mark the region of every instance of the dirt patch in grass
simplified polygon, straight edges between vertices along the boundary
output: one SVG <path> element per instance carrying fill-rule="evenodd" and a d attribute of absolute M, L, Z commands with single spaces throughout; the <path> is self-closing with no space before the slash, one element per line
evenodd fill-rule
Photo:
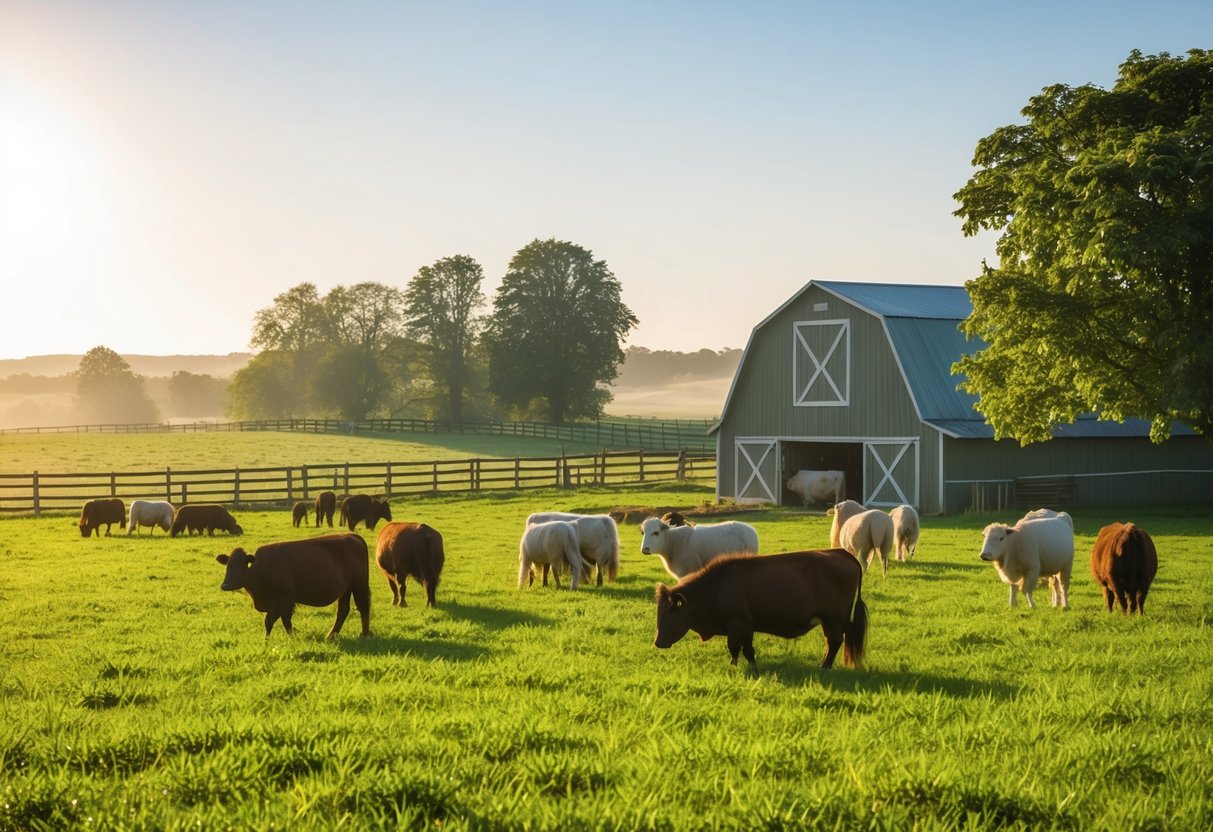
<path fill-rule="evenodd" d="M 654 506 L 616 506 L 607 513 L 618 523 L 638 524 L 648 517 L 661 517 L 670 512 L 676 512 L 692 523 L 705 522 L 712 522 L 732 516 L 761 510 L 760 507 L 739 506 L 732 504 L 715 505 L 703 503 L 697 506 L 660 505 Z"/>

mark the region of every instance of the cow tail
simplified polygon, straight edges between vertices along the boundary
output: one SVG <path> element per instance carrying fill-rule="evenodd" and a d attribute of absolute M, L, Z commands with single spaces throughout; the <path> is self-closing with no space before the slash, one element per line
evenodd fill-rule
<path fill-rule="evenodd" d="M 856 589 L 855 601 L 851 618 L 844 631 L 844 661 L 848 667 L 858 667 L 863 658 L 868 624 L 868 613 L 866 605 L 861 596 L 862 584 L 862 569 L 861 569 Z"/>
<path fill-rule="evenodd" d="M 617 535 L 612 535 L 609 555 L 607 559 L 606 572 L 609 582 L 616 583 L 620 562 L 620 542 Z M 600 564 L 599 569 L 603 568 Z"/>

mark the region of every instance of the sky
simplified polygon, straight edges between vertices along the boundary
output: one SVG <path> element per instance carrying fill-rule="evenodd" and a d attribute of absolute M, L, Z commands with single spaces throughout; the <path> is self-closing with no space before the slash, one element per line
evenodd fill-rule
<path fill-rule="evenodd" d="M 994 234 L 964 238 L 952 195 L 968 180 L 976 141 L 1018 116 L 1030 97 L 1052 83 L 1110 85 L 1132 48 L 1150 54 L 1213 47 L 1213 2 L 855 2 L 461 2 L 179 2 L 0 0 L 0 358 L 86 351 L 101 344 L 126 355 L 222 354 L 247 351 L 255 313 L 291 287 L 308 280 L 322 291 L 371 280 L 402 288 L 421 266 L 461 253 L 481 263 L 490 301 L 513 254 L 534 239 L 570 240 L 608 263 L 639 322 L 626 344 L 679 352 L 744 347 L 754 326 L 812 279 L 961 285 L 994 258 Z"/>

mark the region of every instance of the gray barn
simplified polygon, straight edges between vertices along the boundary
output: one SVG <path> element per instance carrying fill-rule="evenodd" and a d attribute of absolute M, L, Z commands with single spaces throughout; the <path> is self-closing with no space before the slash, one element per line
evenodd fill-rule
<path fill-rule="evenodd" d="M 718 422 L 712 429 L 717 441 L 717 498 L 796 505 L 800 499 L 786 488 L 786 480 L 799 469 L 837 469 L 846 472 L 846 496 L 873 507 L 910 503 L 926 514 L 1009 507 L 1070 509 L 1082 505 L 1210 502 L 1213 498 L 1213 444 L 1178 425 L 1170 441 L 1156 446 L 1148 440 L 1149 423 L 1139 420 L 1117 423 L 1088 419 L 1055 428 L 1053 440 L 1021 447 L 1015 440 L 994 441 L 993 430 L 973 407 L 976 397 L 956 390 L 960 378 L 951 374 L 951 364 L 979 347 L 956 329 L 972 308 L 964 287 L 811 281 L 753 329 Z"/>

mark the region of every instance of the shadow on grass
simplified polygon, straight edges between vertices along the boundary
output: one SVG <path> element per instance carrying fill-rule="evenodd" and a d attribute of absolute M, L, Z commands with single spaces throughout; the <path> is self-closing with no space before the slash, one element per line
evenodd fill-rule
<path fill-rule="evenodd" d="M 351 655 L 376 656 L 409 654 L 426 659 L 441 659 L 454 662 L 470 662 L 489 655 L 490 651 L 486 648 L 478 645 L 438 640 L 416 639 L 404 638 L 396 636 L 376 636 L 372 632 L 372 636 L 364 639 L 342 639 L 337 645 L 341 652 Z"/>
<path fill-rule="evenodd" d="M 854 670 L 841 666 L 841 653 L 834 670 L 825 670 L 819 667 L 820 655 L 815 652 L 801 663 L 794 659 L 765 661 L 759 655 L 758 668 L 762 675 L 773 675 L 781 682 L 791 686 L 800 686 L 811 680 L 830 690 L 845 693 L 878 694 L 887 689 L 900 692 L 939 693 L 956 698 L 988 697 L 997 700 L 1009 700 L 1017 694 L 1019 688 L 1005 683 L 979 681 L 964 677 L 955 677 L 895 670 Z"/>
<path fill-rule="evenodd" d="M 487 630 L 501 630 L 516 626 L 545 626 L 557 623 L 555 619 L 513 609 L 461 603 L 455 601 L 447 602 L 439 601 L 438 608 L 455 619 L 467 621 Z"/>

